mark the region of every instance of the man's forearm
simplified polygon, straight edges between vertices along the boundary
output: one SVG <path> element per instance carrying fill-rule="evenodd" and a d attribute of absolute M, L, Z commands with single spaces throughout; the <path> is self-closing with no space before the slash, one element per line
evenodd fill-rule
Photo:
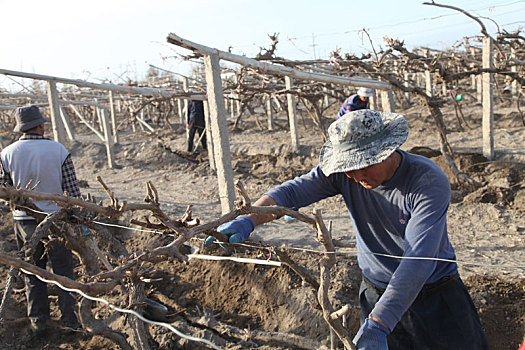
<path fill-rule="evenodd" d="M 250 217 L 254 222 L 255 226 L 256 226 L 272 221 L 277 218 L 277 216 L 273 214 L 253 214 L 253 213 L 246 216 Z M 256 201 L 253 205 L 254 206 L 275 206 L 277 205 L 276 201 L 270 196 L 268 195 L 264 195 Z"/>
<path fill-rule="evenodd" d="M 372 311 L 371 315 L 382 321 L 389 329 L 393 329 L 406 311 L 412 304 L 435 267 L 435 261 L 413 260 L 403 260 L 398 267 L 389 283 L 388 287 L 379 300 Z"/>
<path fill-rule="evenodd" d="M 383 326 L 390 331 L 392 330 L 382 321 L 378 318 L 370 315 L 369 318 L 377 322 Z"/>

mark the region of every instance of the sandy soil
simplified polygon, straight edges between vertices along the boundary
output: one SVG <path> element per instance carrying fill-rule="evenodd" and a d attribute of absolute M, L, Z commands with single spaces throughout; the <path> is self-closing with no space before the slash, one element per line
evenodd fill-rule
<path fill-rule="evenodd" d="M 509 106 L 496 108 L 495 161 L 489 163 L 481 154 L 481 106 L 475 104 L 465 107 L 464 112 L 472 129 L 460 131 L 451 105 L 446 110 L 448 137 L 461 170 L 484 185 L 475 191 L 463 188 L 452 180 L 453 195 L 448 217 L 450 236 L 456 250 L 461 275 L 469 289 L 477 306 L 492 349 L 517 349 L 525 334 L 525 269 L 515 265 L 524 265 L 525 221 L 525 130 L 518 115 Z M 282 349 L 295 347 L 261 340 L 240 340 L 208 330 L 196 320 L 211 313 L 216 319 L 241 329 L 293 333 L 327 344 L 329 331 L 320 313 L 309 304 L 311 289 L 288 267 L 271 267 L 231 262 L 212 262 L 192 259 L 189 266 L 168 260 L 157 266 L 157 277 L 162 280 L 147 285 L 149 296 L 169 307 L 167 321 L 193 335 L 207 338 L 224 348 L 243 348 Z M 79 140 L 66 145 L 72 154 L 79 178 L 84 184 L 82 191 L 104 199 L 105 195 L 95 178 L 99 174 L 120 200 L 140 203 L 146 193 L 146 181 L 152 181 L 159 191 L 162 208 L 170 217 L 179 218 L 189 204 L 193 205 L 193 215 L 205 222 L 217 219 L 221 214 L 215 175 L 208 170 L 206 152 L 193 157 L 182 157 L 185 148 L 184 131 L 166 129 L 154 135 L 146 132 L 123 132 L 115 153 L 118 169 L 107 169 L 104 146 L 79 126 Z M 274 131 L 259 130 L 252 118 L 246 117 L 241 129 L 230 133 L 235 178 L 242 180 L 250 197 L 254 200 L 272 186 L 305 172 L 317 164 L 317 154 L 322 141 L 306 112 L 299 113 L 300 152 L 294 153 L 288 145 L 290 138 L 285 128 L 286 116 L 282 113 L 277 115 L 278 130 Z M 11 297 L 6 314 L 6 322 L 0 325 L 3 336 L 0 345 L 4 349 L 93 349 L 117 347 L 108 340 L 81 332 L 67 336 L 58 327 L 50 332 L 56 341 L 31 338 L 25 318 L 25 296 L 19 288 Z M 357 330 L 358 303 L 356 299 L 360 276 L 353 250 L 340 250 L 333 273 L 330 293 L 335 308 L 348 303 L 354 306 L 348 323 L 352 333 Z M 303 223 L 281 219 L 256 229 L 251 240 L 283 248 L 321 249 L 312 229 Z M 417 107 L 399 111 L 407 116 L 410 126 L 410 136 L 403 149 L 428 156 L 443 167 L 436 130 L 430 116 Z M 325 221 L 332 221 L 334 238 L 351 244 L 354 239 L 351 224 L 341 198 L 335 197 L 316 204 L 322 210 Z M 123 240 L 131 253 L 168 243 L 171 238 L 150 233 L 115 229 L 115 236 Z M 165 329 L 151 326 L 152 348 L 200 348 L 196 343 L 182 340 Z M 319 253 L 297 250 L 285 250 L 294 259 L 318 277 Z M 202 241 L 194 240 L 191 244 L 210 254 L 268 259 L 268 252 L 239 249 L 233 252 L 201 247 Z M 10 214 L 3 208 L 1 249 L 13 254 L 16 248 L 11 230 Z M 94 310 L 114 328 L 126 331 L 126 320 L 100 305 Z M 0 289 L 4 287 L 8 268 L 0 264 Z M 52 296 L 53 319 L 57 319 L 56 297 Z M 126 226 L 131 217 L 126 217 L 120 223 Z M 309 215 L 313 207 L 300 210 Z M 119 300 L 117 296 L 110 295 L 111 300 Z"/>

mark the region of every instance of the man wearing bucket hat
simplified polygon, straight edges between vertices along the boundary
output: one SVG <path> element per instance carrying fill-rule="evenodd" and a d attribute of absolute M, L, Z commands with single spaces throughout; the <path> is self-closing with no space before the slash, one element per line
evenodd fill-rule
<path fill-rule="evenodd" d="M 358 89 L 357 94 L 352 95 L 345 100 L 339 111 L 337 115 L 337 119 L 350 112 L 363 109 L 369 109 L 369 97 L 372 97 L 374 94 L 374 90 L 371 88 L 366 88 L 362 87 Z"/>
<path fill-rule="evenodd" d="M 3 149 L 0 155 L 1 162 L 0 173 L 0 185 L 4 186 L 8 185 L 25 188 L 31 180 L 37 192 L 62 194 L 66 192 L 69 196 L 77 197 L 81 196 L 75 171 L 69 152 L 60 143 L 44 138 L 44 123 L 49 121 L 42 116 L 38 107 L 34 105 L 17 108 L 15 113 L 16 125 L 13 131 L 22 133 L 20 139 Z M 27 312 L 31 322 L 31 330 L 37 336 L 45 335 L 46 323 L 50 316 L 47 285 L 34 276 L 24 276 L 26 286 L 27 306 Z M 51 261 L 53 272 L 74 279 L 72 253 L 62 243 L 46 247 L 40 241 L 32 258 L 35 265 L 45 269 L 48 257 Z M 14 228 L 19 250 L 24 250 L 24 243 L 28 241 L 36 229 L 37 223 L 35 219 L 23 210 L 13 210 Z M 59 288 L 57 292 L 62 324 L 72 328 L 78 328 L 79 324 L 74 309 L 76 301 L 69 293 Z M 42 211 L 49 213 L 60 209 L 53 201 L 35 201 L 34 204 Z"/>
<path fill-rule="evenodd" d="M 454 250 L 448 238 L 446 216 L 450 200 L 450 184 L 445 174 L 435 163 L 425 157 L 408 153 L 398 149 L 408 137 L 408 124 L 402 115 L 371 110 L 358 110 L 347 114 L 331 124 L 328 131 L 330 140 L 321 148 L 320 164 L 308 173 L 275 187 L 253 204 L 259 206 L 277 205 L 297 209 L 331 196 L 342 195 L 354 226 L 358 252 L 358 262 L 363 274 L 359 295 L 361 311 L 361 326 L 353 341 L 359 349 L 487 349 L 487 342 L 477 312 L 467 291 L 458 274 Z M 256 226 L 275 219 L 271 214 L 248 214 L 220 226 L 217 230 L 229 236 L 229 242 L 236 243 L 247 239 Z M 214 239 L 208 237 L 207 244 Z"/>

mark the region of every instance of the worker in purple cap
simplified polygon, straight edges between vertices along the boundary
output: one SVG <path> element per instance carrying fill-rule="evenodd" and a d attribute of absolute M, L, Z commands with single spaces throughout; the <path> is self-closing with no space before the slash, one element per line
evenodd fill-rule
<path fill-rule="evenodd" d="M 369 109 L 370 104 L 368 99 L 373 96 L 375 92 L 372 88 L 366 88 L 362 87 L 358 89 L 356 94 L 352 95 L 345 100 L 339 111 L 337 115 L 337 119 L 341 118 L 345 114 L 352 111 L 364 109 Z"/>

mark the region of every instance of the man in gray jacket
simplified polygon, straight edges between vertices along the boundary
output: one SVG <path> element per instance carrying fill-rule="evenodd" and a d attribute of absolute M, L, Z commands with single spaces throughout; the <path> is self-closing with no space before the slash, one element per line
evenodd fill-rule
<path fill-rule="evenodd" d="M 1 153 L 0 185 L 4 186 L 9 185 L 23 188 L 31 181 L 36 184 L 35 191 L 59 194 L 66 194 L 73 197 L 81 197 L 75 170 L 69 153 L 62 144 L 48 139 L 44 137 L 44 124 L 48 120 L 42 116 L 38 107 L 33 105 L 17 108 L 15 115 L 17 123 L 13 131 L 22 133 L 20 139 L 3 149 Z M 46 322 L 50 317 L 47 285 L 36 277 L 31 275 L 25 277 L 28 316 L 31 322 L 31 330 L 36 336 L 44 335 L 46 330 Z M 36 248 L 32 258 L 35 265 L 45 270 L 48 257 L 51 261 L 54 273 L 74 279 L 72 252 L 62 244 L 54 244 L 48 247 L 41 240 Z M 24 243 L 30 239 L 38 224 L 34 218 L 24 211 L 20 210 L 13 210 L 14 230 L 19 250 L 24 250 Z M 76 301 L 69 293 L 59 288 L 58 293 L 58 302 L 61 313 L 61 322 L 67 327 L 78 328 L 79 324 L 74 311 Z M 35 201 L 34 204 L 42 211 L 48 214 L 60 209 L 53 201 Z"/>

